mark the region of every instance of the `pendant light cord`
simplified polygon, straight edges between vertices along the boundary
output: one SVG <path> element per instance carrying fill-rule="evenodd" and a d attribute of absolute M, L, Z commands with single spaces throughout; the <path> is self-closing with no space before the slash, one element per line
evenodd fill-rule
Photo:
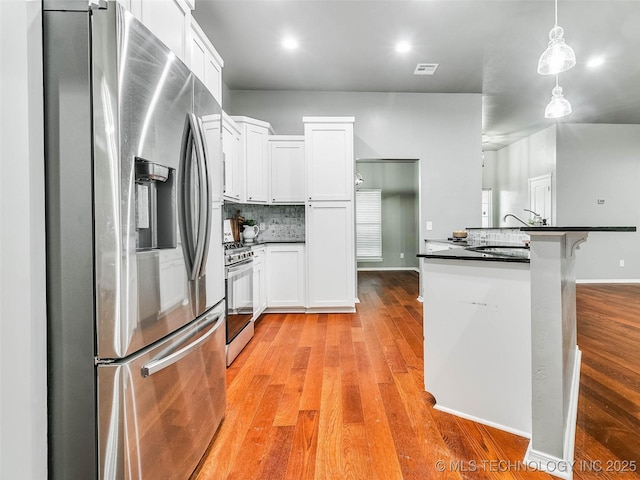
<path fill-rule="evenodd" d="M 555 0 L 555 24 L 557 27 L 558 23 L 558 0 Z"/>

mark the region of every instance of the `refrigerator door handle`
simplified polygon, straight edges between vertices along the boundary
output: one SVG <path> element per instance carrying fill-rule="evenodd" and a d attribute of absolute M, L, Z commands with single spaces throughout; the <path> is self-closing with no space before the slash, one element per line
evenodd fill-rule
<path fill-rule="evenodd" d="M 198 169 L 198 176 L 200 183 L 199 195 L 198 222 L 198 228 L 197 237 L 195 245 L 195 252 L 191 274 L 191 280 L 196 280 L 203 270 L 203 260 L 205 256 L 205 248 L 207 245 L 207 228 L 209 212 L 208 176 L 207 175 L 203 144 L 197 117 L 192 113 L 188 113 L 191 133 L 195 147 L 196 158 Z"/>
<path fill-rule="evenodd" d="M 204 176 L 201 179 L 201 185 L 205 184 L 205 201 L 203 205 L 205 208 L 201 209 L 205 222 L 205 226 L 202 238 L 202 252 L 200 260 L 199 275 L 201 276 L 205 274 L 211 234 L 211 218 L 212 214 L 211 195 L 211 181 L 209 169 L 208 157 L 204 132 L 204 127 L 200 118 L 194 115 L 196 129 L 194 133 L 197 147 L 196 151 L 200 159 L 201 170 Z"/>
<path fill-rule="evenodd" d="M 174 364 L 194 351 L 201 345 L 220 328 L 224 325 L 225 316 L 224 314 L 224 310 L 217 312 L 217 320 L 207 333 L 185 346 L 165 357 L 151 361 L 144 365 L 141 369 L 142 378 L 146 378 Z"/>
<path fill-rule="evenodd" d="M 178 214 L 182 245 L 187 274 L 190 279 L 192 278 L 194 269 L 194 255 L 195 251 L 193 235 L 193 228 L 192 211 L 189 196 L 192 188 L 191 181 L 191 167 L 193 144 L 193 139 L 190 120 L 188 115 L 185 122 L 181 147 L 179 170 L 179 210 Z"/>

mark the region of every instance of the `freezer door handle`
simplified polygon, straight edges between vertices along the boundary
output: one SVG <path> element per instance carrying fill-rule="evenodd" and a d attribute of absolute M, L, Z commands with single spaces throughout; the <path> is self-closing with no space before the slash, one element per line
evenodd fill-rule
<path fill-rule="evenodd" d="M 224 308 L 210 315 L 217 313 L 217 320 L 207 333 L 191 343 L 165 357 L 151 361 L 144 365 L 141 369 L 142 378 L 146 378 L 174 364 L 194 351 L 201 345 L 220 328 L 224 325 L 225 316 L 224 313 Z"/>

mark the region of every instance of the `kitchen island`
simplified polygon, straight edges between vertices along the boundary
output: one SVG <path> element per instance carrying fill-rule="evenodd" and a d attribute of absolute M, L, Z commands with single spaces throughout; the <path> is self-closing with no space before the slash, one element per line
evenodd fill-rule
<path fill-rule="evenodd" d="M 455 249 L 421 254 L 424 307 L 425 389 L 434 395 L 438 409 L 524 436 L 531 439 L 525 458 L 527 464 L 564 478 L 571 478 L 580 369 L 580 353 L 576 339 L 575 291 L 575 252 L 591 231 L 633 232 L 636 227 L 526 227 L 521 230 L 530 236 L 530 258 L 526 258 L 518 248 L 519 256 L 495 254 L 489 249 Z"/>

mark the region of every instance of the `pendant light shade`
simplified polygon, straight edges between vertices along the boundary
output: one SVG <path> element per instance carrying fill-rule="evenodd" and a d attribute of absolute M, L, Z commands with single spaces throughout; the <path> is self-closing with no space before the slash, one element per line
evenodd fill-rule
<path fill-rule="evenodd" d="M 564 98 L 562 86 L 561 88 L 557 83 L 557 77 L 556 80 L 556 85 L 552 91 L 552 96 L 551 100 L 547 106 L 545 110 L 545 118 L 558 118 L 563 117 L 572 113 L 572 110 L 570 102 Z"/>
<path fill-rule="evenodd" d="M 538 64 L 538 73 L 544 75 L 552 75 L 566 71 L 573 67 L 576 63 L 576 59 L 575 54 L 572 48 L 566 44 L 563 37 L 564 31 L 562 27 L 555 25 L 549 33 L 550 40 L 547 48 L 540 57 Z"/>
<path fill-rule="evenodd" d="M 539 59 L 537 72 L 544 75 L 554 75 L 568 70 L 576 64 L 576 60 L 575 53 L 572 48 L 565 43 L 564 36 L 564 29 L 558 25 L 557 4 L 557 0 L 555 0 L 555 24 L 549 34 L 549 41 L 548 46 Z"/>

